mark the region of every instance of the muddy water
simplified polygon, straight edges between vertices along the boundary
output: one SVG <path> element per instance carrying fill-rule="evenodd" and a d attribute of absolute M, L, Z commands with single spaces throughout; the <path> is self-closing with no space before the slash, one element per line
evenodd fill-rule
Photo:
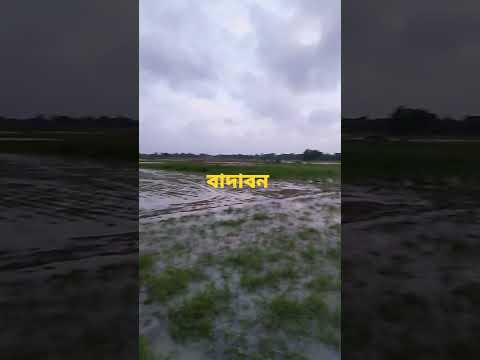
<path fill-rule="evenodd" d="M 321 188 L 317 182 L 297 182 L 275 181 L 271 182 L 268 189 L 261 188 L 251 189 L 247 188 L 241 189 L 216 189 L 206 184 L 204 178 L 196 174 L 185 173 L 180 176 L 175 172 L 147 170 L 140 170 L 140 216 L 142 224 L 153 221 L 190 214 L 204 213 L 210 210 L 220 210 L 230 207 L 236 208 L 256 204 L 273 203 L 277 200 L 285 200 L 284 204 L 291 204 L 291 200 L 303 198 L 307 199 L 313 198 L 322 199 L 322 203 L 328 204 L 337 201 L 334 195 L 338 190 L 338 186 L 327 180 L 323 182 Z"/>
<path fill-rule="evenodd" d="M 68 358 L 83 359 L 103 354 L 104 358 L 132 358 L 136 353 L 136 315 L 132 311 L 132 318 L 127 320 L 126 309 L 134 309 L 137 302 L 137 264 L 138 224 L 137 171 L 135 166 L 54 157 L 1 154 L 0 158 L 2 199 L 0 203 L 0 220 L 2 227 L 0 258 L 0 288 L 2 309 L 0 321 L 5 331 L 0 341 L 0 352 L 8 358 L 28 358 L 32 356 L 55 359 Z M 118 330 L 114 336 L 111 331 L 113 326 Z"/>
<path fill-rule="evenodd" d="M 449 181 L 442 184 L 427 182 L 420 184 L 399 181 L 398 183 L 380 183 L 358 186 L 346 186 L 342 188 L 343 280 L 343 303 L 344 317 L 343 330 L 344 338 L 343 345 L 351 349 L 352 359 L 412 358 L 413 353 L 418 358 L 432 359 L 469 358 L 478 348 L 477 336 L 480 329 L 478 302 L 480 298 L 480 269 L 478 259 L 480 252 L 480 211 L 478 201 L 480 192 L 478 186 Z"/>
<path fill-rule="evenodd" d="M 339 185 L 328 180 L 312 182 L 271 181 L 268 189 L 216 189 L 206 186 L 204 176 L 173 172 L 140 170 L 140 253 L 155 256 L 155 262 L 151 276 L 160 276 L 166 268 L 194 268 L 205 277 L 200 281 L 192 281 L 185 290 L 163 301 L 155 301 L 149 288 L 144 283 L 140 295 L 140 334 L 145 336 L 157 356 L 170 356 L 175 359 L 339 359 L 340 325 L 330 320 L 320 325 L 329 332 L 318 332 L 316 323 L 309 320 L 304 324 L 310 331 L 292 334 L 289 328 L 292 322 L 303 321 L 295 318 L 274 327 L 267 326 L 269 303 L 281 295 L 301 302 L 313 294 L 308 284 L 318 277 L 328 276 L 335 280 L 335 287 L 316 293 L 332 314 L 339 309 L 340 301 L 340 232 L 340 200 Z M 207 283 L 231 292 L 228 306 L 215 316 L 212 336 L 206 338 L 177 340 L 172 335 L 171 309 L 175 309 L 204 289 Z M 269 253 L 262 257 L 258 275 L 289 268 L 295 273 L 294 279 L 280 278 L 273 284 L 266 284 L 247 290 L 240 279 L 250 270 L 230 265 L 229 260 L 246 249 L 252 249 L 259 254 Z"/>

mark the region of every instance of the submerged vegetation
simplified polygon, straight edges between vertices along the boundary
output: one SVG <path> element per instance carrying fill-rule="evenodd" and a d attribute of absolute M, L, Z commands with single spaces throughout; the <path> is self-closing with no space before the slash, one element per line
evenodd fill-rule
<path fill-rule="evenodd" d="M 246 272 L 242 274 L 240 282 L 241 286 L 250 291 L 256 290 L 257 288 L 264 287 L 273 287 L 278 285 L 281 281 L 288 280 L 293 280 L 298 277 L 298 273 L 294 268 L 289 266 L 281 269 L 277 269 L 269 271 L 263 274 L 258 274 L 250 272 Z"/>
<path fill-rule="evenodd" d="M 155 255 L 151 254 L 143 254 L 139 256 L 139 271 L 140 279 L 143 283 L 146 280 L 150 273 L 155 263 Z"/>
<path fill-rule="evenodd" d="M 300 349 L 290 348 L 282 334 L 287 334 L 294 339 L 312 339 L 339 350 L 340 344 L 340 317 L 339 306 L 340 286 L 338 252 L 337 247 L 325 242 L 325 233 L 307 226 L 286 234 L 281 226 L 269 234 L 259 235 L 254 244 L 245 244 L 225 252 L 213 254 L 200 248 L 192 251 L 201 254 L 189 267 L 152 267 L 152 259 L 159 264 L 168 264 L 172 255 L 181 263 L 188 258 L 190 253 L 165 251 L 154 255 L 141 255 L 141 265 L 147 297 L 145 304 L 154 307 L 161 306 L 169 336 L 177 344 L 191 344 L 201 341 L 211 342 L 213 346 L 220 341 L 224 350 L 224 359 L 263 359 L 270 354 L 284 354 L 278 359 L 307 359 Z M 260 331 L 262 337 L 248 340 L 248 331 Z M 164 222 L 163 227 L 180 225 L 177 221 Z M 259 221 L 250 215 L 245 226 Z M 212 232 L 225 226 L 218 220 Z M 192 234 L 188 227 L 184 227 L 185 233 Z M 175 248 L 181 248 L 177 239 Z M 310 261 L 304 261 L 308 253 Z"/>
<path fill-rule="evenodd" d="M 142 360 L 156 360 L 155 356 L 151 350 L 145 337 L 143 336 L 139 336 L 139 359 Z"/>
<path fill-rule="evenodd" d="M 145 277 L 145 281 L 149 292 L 150 299 L 154 301 L 163 302 L 167 301 L 172 297 L 186 290 L 191 281 L 198 280 L 202 277 L 202 274 L 194 269 L 184 269 L 171 267 L 170 266 L 157 275 L 150 274 Z"/>
<path fill-rule="evenodd" d="M 172 354 L 172 360 L 185 358 L 239 360 L 254 359 L 303 360 L 323 357 L 338 360 L 340 347 L 340 234 L 337 230 L 340 218 L 338 182 L 321 182 L 305 183 L 304 189 L 300 181 L 293 184 L 297 191 L 281 188 L 271 190 L 281 193 L 279 198 L 256 195 L 251 200 L 226 202 L 223 206 L 209 207 L 204 211 L 189 211 L 190 207 L 182 208 L 176 206 L 174 216 L 163 216 L 157 221 L 149 221 L 142 224 L 140 242 L 142 283 L 140 309 L 140 332 L 161 352 Z M 155 188 L 155 172 L 148 172 L 148 188 Z M 191 201 L 198 205 L 196 196 Z M 284 164 L 270 164 L 274 167 Z M 252 173 L 262 173 L 256 169 Z"/>
<path fill-rule="evenodd" d="M 187 340 L 194 340 L 202 338 L 210 338 L 213 334 L 214 320 L 221 310 L 228 306 L 230 295 L 228 288 L 224 289 L 218 289 L 213 284 L 209 284 L 205 289 L 197 293 L 190 298 L 186 299 L 179 306 L 171 308 L 168 313 L 170 324 L 169 330 L 172 338 L 178 341 L 183 342 Z"/>

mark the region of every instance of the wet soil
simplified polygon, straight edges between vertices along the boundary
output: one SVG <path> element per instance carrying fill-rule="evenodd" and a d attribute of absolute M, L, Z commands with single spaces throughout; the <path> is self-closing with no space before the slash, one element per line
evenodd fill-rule
<path fill-rule="evenodd" d="M 343 185 L 342 192 L 343 277 L 342 288 L 344 318 L 343 327 L 343 345 L 348 347 L 352 359 L 400 359 L 411 358 L 434 359 L 467 358 L 479 350 L 476 339 L 480 326 L 478 306 L 480 283 L 480 269 L 478 259 L 480 252 L 480 210 L 478 206 L 479 188 L 469 183 L 463 185 L 454 180 L 437 183 L 428 180 L 422 183 L 403 181 L 356 185 Z"/>
<path fill-rule="evenodd" d="M 316 182 L 301 182 L 271 181 L 269 189 L 216 189 L 206 186 L 204 176 L 174 172 L 140 170 L 140 259 L 154 259 L 144 274 L 140 297 L 140 334 L 146 338 L 152 349 L 160 358 L 185 359 L 340 359 L 340 198 L 339 185 L 327 179 Z M 188 316 L 179 324 L 178 317 L 199 295 L 212 288 L 220 290 L 225 294 L 221 307 L 206 319 L 202 317 L 208 331 L 202 332 Z M 199 275 L 187 281 L 185 286 L 174 288 L 169 292 L 156 292 L 155 279 L 167 284 L 168 274 L 187 274 L 187 270 Z"/>
<path fill-rule="evenodd" d="M 0 260 L 0 304 L 2 308 L 0 322 L 4 330 L 0 342 L 0 352 L 3 358 L 16 359 L 46 358 L 51 359 L 85 359 L 89 358 L 120 359 L 134 358 L 138 352 L 136 328 L 138 319 L 136 310 L 138 302 L 138 187 L 136 166 L 129 166 L 122 163 L 107 163 L 55 157 L 0 154 L 2 200 L 0 204 L 0 221 L 2 225 Z"/>

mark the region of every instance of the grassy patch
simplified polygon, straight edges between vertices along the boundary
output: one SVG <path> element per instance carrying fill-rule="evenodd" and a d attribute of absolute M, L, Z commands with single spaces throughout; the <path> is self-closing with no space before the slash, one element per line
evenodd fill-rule
<path fill-rule="evenodd" d="M 217 224 L 221 226 L 232 227 L 238 227 L 242 225 L 242 224 L 246 222 L 246 219 L 245 219 L 239 218 L 241 219 L 232 219 L 220 221 Z"/>
<path fill-rule="evenodd" d="M 169 257 L 179 256 L 189 251 L 189 249 L 187 245 L 179 243 L 177 243 L 165 250 L 164 251 L 162 255 Z"/>
<path fill-rule="evenodd" d="M 335 245 L 337 246 L 331 246 L 326 250 L 326 254 L 327 258 L 331 260 L 336 262 L 340 262 L 341 260 L 341 248 L 339 244 Z"/>
<path fill-rule="evenodd" d="M 269 328 L 279 328 L 291 332 L 304 332 L 309 319 L 309 315 L 308 308 L 300 301 L 296 299 L 290 298 L 282 294 L 274 297 L 267 305 L 265 320 L 265 325 Z"/>
<path fill-rule="evenodd" d="M 139 339 L 139 359 L 142 360 L 155 360 L 155 357 L 149 347 L 146 339 L 144 336 L 140 336 Z"/>
<path fill-rule="evenodd" d="M 145 279 L 149 293 L 150 300 L 161 302 L 164 302 L 176 295 L 186 290 L 190 282 L 201 279 L 203 275 L 196 269 L 186 269 L 171 267 L 167 268 L 161 273 L 157 275 L 150 275 Z"/>
<path fill-rule="evenodd" d="M 146 339 L 144 336 L 139 336 L 139 360 L 173 360 L 173 357 L 169 355 L 158 355 L 154 354 L 150 348 Z"/>
<path fill-rule="evenodd" d="M 313 263 L 315 260 L 317 251 L 315 247 L 311 244 L 308 246 L 303 250 L 302 250 L 300 254 L 303 259 L 310 263 Z"/>
<path fill-rule="evenodd" d="M 306 298 L 303 303 L 306 308 L 307 308 L 310 315 L 312 319 L 315 319 L 322 322 L 320 325 L 325 325 L 323 324 L 326 320 L 330 321 L 330 315 L 328 307 L 323 299 L 324 298 L 317 294 L 313 294 Z"/>
<path fill-rule="evenodd" d="M 320 179 L 327 178 L 340 179 L 341 169 L 340 164 L 281 164 L 259 163 L 250 163 L 244 166 L 214 163 L 186 161 L 163 161 L 165 162 L 147 163 L 142 163 L 139 165 L 143 168 L 178 171 L 189 172 L 195 172 L 205 174 L 236 174 L 240 173 L 245 174 L 269 174 L 272 179 Z"/>
<path fill-rule="evenodd" d="M 290 333 L 297 334 L 308 335 L 311 329 L 310 324 L 316 325 L 317 329 L 321 329 L 330 320 L 328 307 L 322 298 L 317 295 L 313 295 L 301 300 L 290 298 L 282 294 L 276 296 L 267 304 L 265 313 L 264 322 L 267 328 L 278 328 Z"/>
<path fill-rule="evenodd" d="M 270 219 L 270 218 L 266 213 L 260 212 L 258 212 L 253 215 L 252 219 L 256 221 L 264 221 Z"/>
<path fill-rule="evenodd" d="M 340 343 L 341 339 L 340 332 L 335 329 L 331 327 L 325 327 L 319 330 L 318 339 L 324 343 L 328 345 L 331 345 L 338 349 L 340 348 Z"/>
<path fill-rule="evenodd" d="M 209 253 L 205 253 L 201 255 L 198 260 L 197 263 L 199 266 L 211 266 L 215 264 L 218 260 L 213 254 Z"/>
<path fill-rule="evenodd" d="M 307 284 L 307 288 L 320 292 L 325 291 L 329 291 L 340 290 L 340 282 L 333 277 L 328 275 L 321 275 L 316 277 L 308 283 Z"/>
<path fill-rule="evenodd" d="M 269 271 L 265 274 L 243 273 L 240 282 L 241 286 L 249 291 L 255 290 L 261 287 L 272 287 L 276 286 L 283 280 L 292 280 L 297 278 L 298 274 L 293 267 L 286 267 L 286 268 Z"/>
<path fill-rule="evenodd" d="M 228 290 L 215 288 L 215 286 L 210 284 L 207 288 L 188 299 L 184 300 L 182 304 L 175 308 L 171 308 L 168 313 L 169 321 L 169 329 L 171 337 L 180 343 L 188 340 L 197 340 L 203 338 L 211 338 L 213 334 L 213 327 L 215 318 L 228 304 L 230 297 L 230 293 Z"/>
<path fill-rule="evenodd" d="M 320 234 L 319 231 L 313 228 L 307 228 L 298 232 L 297 235 L 299 239 L 304 240 L 314 239 L 318 238 Z"/>
<path fill-rule="evenodd" d="M 155 263 L 155 255 L 153 254 L 144 254 L 139 256 L 139 271 L 140 279 L 143 283 L 146 279 L 149 275 Z"/>
<path fill-rule="evenodd" d="M 245 271 L 253 270 L 258 271 L 262 270 L 263 266 L 263 259 L 264 261 L 263 253 L 260 249 L 254 248 L 245 248 L 240 250 L 235 254 L 228 256 L 225 260 L 225 264 L 237 267 Z"/>

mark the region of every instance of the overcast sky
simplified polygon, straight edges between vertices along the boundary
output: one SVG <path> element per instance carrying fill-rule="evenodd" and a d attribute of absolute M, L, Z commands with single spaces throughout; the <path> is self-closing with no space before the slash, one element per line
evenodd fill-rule
<path fill-rule="evenodd" d="M 345 115 L 353 116 L 370 115 L 383 115 L 391 113 L 394 107 L 401 105 L 425 108 L 443 116 L 461 117 L 466 114 L 480 114 L 480 82 L 479 78 L 480 50 L 478 39 L 480 31 L 480 5 L 478 1 L 468 0 L 460 0 L 453 2 L 449 0 L 408 0 L 396 1 L 374 0 L 363 1 L 353 0 L 343 0 L 342 5 L 343 14 L 342 29 L 342 110 Z"/>
<path fill-rule="evenodd" d="M 108 0 L 96 1 L 74 0 L 44 0 L 40 1 L 20 0 L 2 0 L 0 4 L 1 19 L 0 24 L 0 85 L 2 90 L 0 98 L 0 116 L 18 117 L 22 118 L 39 114 L 50 115 L 60 114 L 77 116 L 126 115 L 138 120 L 138 3 L 130 0 Z"/>
<path fill-rule="evenodd" d="M 314 148 L 326 152 L 340 152 L 340 0 L 245 0 L 233 1 L 211 0 L 206 1 L 186 0 L 169 1 L 141 0 L 140 6 L 140 148 L 142 152 L 244 153 L 301 152 L 307 148 Z"/>

